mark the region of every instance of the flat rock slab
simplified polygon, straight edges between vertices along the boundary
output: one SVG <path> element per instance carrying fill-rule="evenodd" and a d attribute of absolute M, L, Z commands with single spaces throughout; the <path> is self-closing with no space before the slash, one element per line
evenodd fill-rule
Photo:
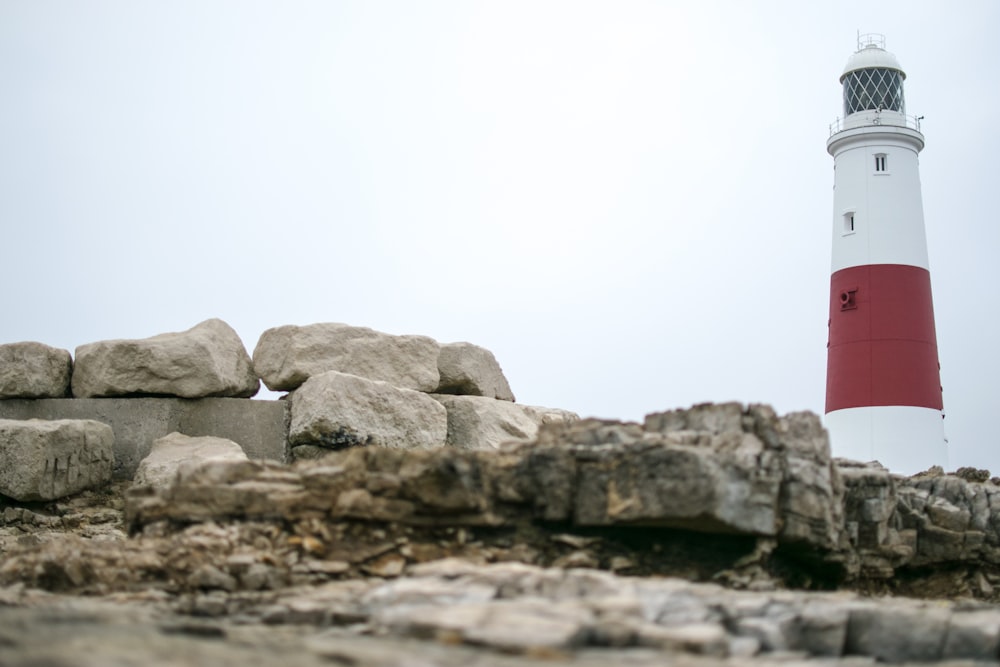
<path fill-rule="evenodd" d="M 312 377 L 293 393 L 289 439 L 291 445 L 316 445 L 336 449 L 367 445 L 403 449 L 425 449 L 445 446 L 448 420 L 446 409 L 427 394 L 394 386 L 386 382 L 373 381 L 353 375 L 332 371 Z"/>
<path fill-rule="evenodd" d="M 330 371 L 337 371 L 373 380 L 386 382 L 397 387 L 425 392 L 434 392 L 439 384 L 438 358 L 440 345 L 430 337 L 411 335 L 391 335 L 366 328 L 337 323 L 319 323 L 305 326 L 288 325 L 269 329 L 262 334 L 253 353 L 253 362 L 256 370 L 268 388 L 277 391 L 291 391 L 303 384 L 308 378 Z"/>
<path fill-rule="evenodd" d="M 0 345 L 0 399 L 17 398 L 29 398 L 62 397 L 68 394 L 72 369 L 72 360 L 69 352 L 36 342 L 20 342 Z"/>
<path fill-rule="evenodd" d="M 218 397 L 251 397 L 259 390 L 259 384 L 249 356 L 236 332 L 226 323 L 217 319 L 209 319 L 184 332 L 162 334 L 145 339 L 100 341 L 77 347 L 72 382 L 73 395 L 80 398 L 140 395 L 166 395 L 187 398 Z"/>
<path fill-rule="evenodd" d="M 193 437 L 175 432 L 154 441 L 149 455 L 140 462 L 134 478 L 135 484 L 162 488 L 170 484 L 178 474 L 206 461 L 229 460 L 247 460 L 247 456 L 239 444 L 228 439 L 209 436 Z"/>
<path fill-rule="evenodd" d="M 106 484 L 112 477 L 114 433 L 106 424 L 90 420 L 0 420 L 0 494 L 22 501 L 43 501 L 57 499 Z"/>
<path fill-rule="evenodd" d="M 49 399 L 0 401 L 0 419 L 92 419 L 110 425 L 114 432 L 114 479 L 131 481 L 140 461 L 150 453 L 154 441 L 173 432 L 178 432 L 193 436 L 216 436 L 238 442 L 249 458 L 286 461 L 288 402 L 224 398 L 185 399 L 144 397 L 139 398 Z"/>
<path fill-rule="evenodd" d="M 466 342 L 441 345 L 438 361 L 440 380 L 436 393 L 478 396 L 513 402 L 515 397 L 503 372 L 493 353 L 486 349 Z"/>

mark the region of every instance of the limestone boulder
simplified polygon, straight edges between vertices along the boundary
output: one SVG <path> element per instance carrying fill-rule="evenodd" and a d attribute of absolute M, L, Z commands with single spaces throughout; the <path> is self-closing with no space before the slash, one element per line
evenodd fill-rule
<path fill-rule="evenodd" d="M 270 329 L 262 334 L 253 353 L 254 367 L 269 389 L 277 391 L 291 391 L 303 384 L 308 378 L 330 371 L 336 371 L 390 384 L 397 387 L 424 392 L 434 392 L 439 384 L 438 360 L 440 345 L 427 336 L 385 334 L 368 328 L 336 323 L 320 323 L 304 326 L 289 325 Z"/>
<path fill-rule="evenodd" d="M 252 397 L 260 387 L 250 359 L 237 333 L 221 319 L 209 319 L 184 332 L 162 334 L 145 339 L 101 341 L 80 346 L 76 350 L 76 362 L 72 379 L 72 394 L 78 398 L 138 395 L 167 395 L 185 398 L 218 397 Z"/>
<path fill-rule="evenodd" d="M 460 396 L 436 394 L 432 396 L 447 409 L 448 423 L 447 446 L 463 449 L 484 450 L 498 449 L 504 442 L 532 440 L 536 435 L 540 425 L 558 419 L 570 419 L 576 416 L 564 411 L 550 410 L 479 396 Z"/>
<path fill-rule="evenodd" d="M 292 446 L 309 445 L 338 449 L 367 445 L 402 449 L 425 449 L 445 446 L 449 421 L 445 407 L 428 395 L 414 390 L 396 387 L 387 382 L 375 381 L 341 372 L 329 371 L 310 378 L 291 394 L 291 420 L 289 430 L 289 442 Z"/>
<path fill-rule="evenodd" d="M 112 476 L 114 435 L 110 426 L 93 420 L 0 420 L 0 494 L 21 501 L 47 501 L 75 494 L 88 489 L 97 488 L 109 482 Z"/>
<path fill-rule="evenodd" d="M 37 398 L 60 397 L 67 395 L 72 371 L 72 360 L 69 352 L 36 342 L 20 342 L 0 345 L 0 399 L 19 398 Z"/>
<path fill-rule="evenodd" d="M 168 485 L 180 474 L 207 461 L 230 460 L 247 460 L 248 458 L 240 445 L 228 439 L 208 436 L 194 437 L 175 432 L 153 441 L 150 454 L 140 462 L 133 480 L 135 484 L 162 488 Z"/>
<path fill-rule="evenodd" d="M 441 378 L 436 392 L 442 394 L 453 394 L 485 397 L 513 402 L 515 398 L 499 364 L 492 353 L 487 349 L 465 342 L 441 345 L 438 361 L 438 370 Z"/>

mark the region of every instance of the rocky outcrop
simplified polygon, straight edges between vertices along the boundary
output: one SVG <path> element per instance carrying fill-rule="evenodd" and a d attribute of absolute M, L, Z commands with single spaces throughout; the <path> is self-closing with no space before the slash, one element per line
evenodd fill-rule
<path fill-rule="evenodd" d="M 212 318 L 184 332 L 163 334 L 140 340 L 109 340 L 79 346 L 76 350 L 72 384 L 73 395 L 77 397 L 103 397 L 137 395 L 166 395 L 187 398 L 214 397 L 251 397 L 258 391 L 259 381 L 254 373 L 250 358 L 236 332 L 223 321 Z"/>
<path fill-rule="evenodd" d="M 69 352 L 36 342 L 20 342 L 0 345 L 0 399 L 61 397 L 66 396 L 69 390 L 72 367 L 72 360 Z"/>
<path fill-rule="evenodd" d="M 928 587 L 928 592 L 951 588 L 970 595 L 992 597 L 997 580 L 995 573 L 1000 566 L 1000 487 L 990 481 L 981 481 L 983 476 L 965 478 L 936 469 L 908 478 L 892 474 L 878 465 L 839 461 L 845 488 L 845 526 L 853 552 L 857 554 L 862 574 L 869 579 L 883 578 L 891 588 L 900 572 L 933 572 L 938 567 L 969 575 L 957 577 L 937 576 Z"/>
<path fill-rule="evenodd" d="M 176 477 L 207 461 L 247 461 L 247 456 L 239 444 L 227 439 L 207 436 L 193 437 L 175 432 L 154 441 L 150 453 L 139 464 L 134 477 L 134 484 L 163 488 L 172 483 Z"/>
<path fill-rule="evenodd" d="M 311 377 L 291 395 L 291 420 L 289 428 L 289 442 L 291 446 L 306 445 L 335 449 L 363 446 L 415 449 L 443 447 L 447 436 L 448 420 L 445 408 L 427 394 L 336 371 L 331 371 Z"/>
<path fill-rule="evenodd" d="M 0 494 L 21 501 L 38 501 L 55 499 L 107 484 L 112 479 L 114 434 L 106 424 L 88 420 L 64 420 L 54 421 L 32 420 L 0 420 Z"/>
<path fill-rule="evenodd" d="M 996 659 L 1000 646 L 1000 612 L 972 597 L 996 601 L 1000 560 L 994 550 L 1000 530 L 1000 489 L 980 471 L 948 476 L 937 470 L 906 480 L 875 466 L 830 460 L 823 432 L 813 414 L 778 416 L 768 407 L 722 404 L 651 414 L 643 424 L 552 418 L 533 439 L 486 451 L 443 447 L 427 450 L 354 447 L 292 466 L 256 461 L 210 461 L 188 468 L 164 487 L 133 486 L 126 497 L 123 536 L 108 508 L 81 511 L 75 500 L 40 506 L 7 506 L 0 515 L 0 605 L 31 607 L 31 589 L 102 596 L 121 591 L 113 600 L 155 600 L 158 617 L 195 634 L 212 632 L 220 640 L 246 626 L 267 646 L 295 628 L 325 632 L 308 641 L 311 656 L 348 664 L 412 664 L 426 654 L 430 664 L 467 664 L 483 649 L 525 666 L 537 656 L 583 664 L 663 664 L 686 654 L 700 664 L 773 664 L 821 658 L 853 664 L 860 658 L 893 663 Z M 869 598 L 824 590 L 837 587 L 943 598 L 964 596 L 961 602 Z M 264 642 L 266 631 L 286 626 Z"/>
<path fill-rule="evenodd" d="M 440 381 L 435 393 L 479 396 L 513 402 L 515 398 L 498 362 L 490 350 L 465 342 L 441 345 L 438 361 Z"/>
<path fill-rule="evenodd" d="M 320 469 L 296 468 L 282 474 L 282 498 L 295 499 L 286 505 L 275 501 L 264 509 L 267 518 L 279 513 L 290 523 L 319 511 L 332 521 L 345 518 L 421 525 L 443 516 L 451 525 L 496 526 L 539 520 L 581 527 L 641 526 L 739 534 L 834 551 L 841 542 L 842 525 L 834 508 L 844 501 L 835 470 L 817 443 L 825 443 L 817 417 L 810 415 L 777 416 L 767 407 L 726 404 L 651 416 L 645 429 L 637 424 L 591 420 L 543 425 L 535 442 L 516 444 L 499 452 L 440 449 L 419 452 L 370 447 L 356 448 L 324 459 Z M 222 487 L 273 478 L 269 468 L 239 465 L 192 478 L 170 490 L 164 498 L 145 498 L 132 506 L 131 522 L 212 520 L 215 513 L 255 520 L 264 498 L 233 496 Z M 335 372 L 311 378 L 293 397 L 292 430 L 311 443 L 326 437 L 335 445 L 357 444 L 361 435 L 349 432 L 335 420 L 350 409 L 335 404 L 344 397 L 363 397 L 366 391 L 383 390 L 385 386 Z M 316 426 L 311 436 L 298 419 L 321 409 L 326 416 L 302 421 Z M 427 416 L 422 405 L 412 412 Z M 802 452 L 816 456 L 810 462 Z M 817 499 L 826 492 L 825 504 Z"/>
<path fill-rule="evenodd" d="M 292 391 L 311 377 L 330 371 L 337 371 L 391 384 L 396 387 L 424 392 L 434 392 L 439 384 L 438 362 L 439 344 L 429 337 L 411 335 L 395 336 L 366 328 L 337 323 L 321 323 L 304 326 L 283 326 L 269 329 L 262 334 L 253 353 L 254 368 L 270 390 Z"/>

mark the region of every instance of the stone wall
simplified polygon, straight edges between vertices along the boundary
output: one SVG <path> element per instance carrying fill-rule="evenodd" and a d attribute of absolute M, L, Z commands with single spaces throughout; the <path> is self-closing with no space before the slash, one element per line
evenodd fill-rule
<path fill-rule="evenodd" d="M 221 437 L 237 443 L 250 458 L 282 461 L 319 456 L 331 450 L 367 445 L 402 448 L 458 447 L 465 449 L 493 449 L 506 440 L 532 438 L 543 421 L 576 419 L 572 413 L 517 404 L 499 365 L 490 351 L 468 343 L 441 344 L 426 336 L 395 336 L 366 328 L 334 323 L 277 327 L 263 333 L 251 359 L 236 333 L 225 323 L 214 318 L 183 332 L 161 334 L 147 339 L 102 341 L 78 346 L 74 355 L 36 342 L 0 344 L 0 420 L 96 420 L 113 428 L 114 479 L 130 480 L 157 440 L 175 432 L 191 436 Z M 280 401 L 248 400 L 257 392 L 261 381 L 272 390 L 290 392 Z"/>

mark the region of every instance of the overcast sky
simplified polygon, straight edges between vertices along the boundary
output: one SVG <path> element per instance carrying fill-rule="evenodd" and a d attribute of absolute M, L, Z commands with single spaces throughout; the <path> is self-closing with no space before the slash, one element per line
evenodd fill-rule
<path fill-rule="evenodd" d="M 1000 232 L 996 203 L 1000 146 L 1000 2 L 976 2 L 666 2 L 480 2 L 92 1 L 0 0 L 0 214 L 3 280 L 0 342 L 35 340 L 71 350 L 87 342 L 184 330 L 211 316 L 227 320 L 251 351 L 267 327 L 331 321 L 482 345 L 495 352 L 520 402 L 573 410 L 585 416 L 626 419 L 706 401 L 765 402 L 783 412 L 824 409 L 833 167 L 825 148 L 829 125 L 842 112 L 839 77 L 860 32 L 881 32 L 906 71 L 907 112 L 925 116 L 921 172 L 952 468 L 970 464 L 1000 473 L 998 311 Z"/>

